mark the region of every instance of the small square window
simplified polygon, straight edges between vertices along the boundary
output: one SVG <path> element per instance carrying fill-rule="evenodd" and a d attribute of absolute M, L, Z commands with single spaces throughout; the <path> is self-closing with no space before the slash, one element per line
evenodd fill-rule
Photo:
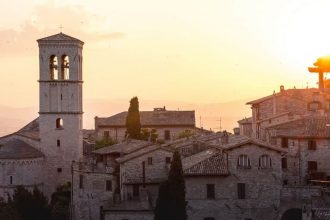
<path fill-rule="evenodd" d="M 112 191 L 112 181 L 110 180 L 106 180 L 106 191 Z"/>
<path fill-rule="evenodd" d="M 170 164 L 171 162 L 171 157 L 166 157 L 166 164 Z"/>
<path fill-rule="evenodd" d="M 57 147 L 60 147 L 61 143 L 60 140 L 57 140 Z"/>
<path fill-rule="evenodd" d="M 60 173 L 62 172 L 62 168 L 57 168 L 57 172 Z"/>
<path fill-rule="evenodd" d="M 148 165 L 152 165 L 153 163 L 152 157 L 148 157 L 147 161 L 148 163 Z"/>
<path fill-rule="evenodd" d="M 314 140 L 308 140 L 308 150 L 316 150 L 316 141 Z"/>
<path fill-rule="evenodd" d="M 205 185 L 207 186 L 207 199 L 215 199 L 215 185 L 213 184 L 209 184 Z"/>

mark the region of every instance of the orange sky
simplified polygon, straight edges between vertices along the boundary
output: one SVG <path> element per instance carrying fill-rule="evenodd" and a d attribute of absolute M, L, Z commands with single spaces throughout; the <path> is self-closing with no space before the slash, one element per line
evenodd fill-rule
<path fill-rule="evenodd" d="M 136 1 L 120 0 L 97 0 L 49 1 L 27 1 L 11 0 L 1 4 L 0 15 L 0 52 L 1 78 L 0 97 L 2 105 L 13 106 L 38 106 L 38 51 L 36 39 L 57 33 L 61 24 L 64 26 L 63 32 L 85 41 L 84 54 L 84 97 L 90 99 L 130 99 L 133 95 L 148 100 L 168 100 L 201 103 L 210 103 L 258 97 L 270 94 L 282 84 L 287 88 L 295 86 L 299 88 L 309 86 L 314 88 L 317 77 L 308 73 L 307 68 L 319 57 L 330 53 L 330 29 L 328 28 L 330 1 L 314 0 L 306 1 L 274 0 L 204 0 L 142 0 Z"/>

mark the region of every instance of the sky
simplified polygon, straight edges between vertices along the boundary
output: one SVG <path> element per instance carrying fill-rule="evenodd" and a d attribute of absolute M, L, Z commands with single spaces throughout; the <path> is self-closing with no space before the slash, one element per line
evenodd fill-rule
<path fill-rule="evenodd" d="M 46 1 L 34 0 L 25 1 L 17 0 L 6 1 L 1 0 L 0 17 L 0 56 L 1 76 L 0 99 L 2 105 L 17 107 L 38 106 L 38 49 L 36 39 L 58 33 L 62 24 L 64 33 L 77 38 L 85 42 L 84 49 L 83 77 L 84 81 L 84 98 L 107 100 L 121 99 L 128 100 L 134 96 L 148 100 L 167 100 L 198 103 L 219 103 L 265 96 L 279 90 L 280 85 L 290 88 L 316 87 L 317 76 L 307 72 L 307 68 L 319 57 L 330 53 L 330 29 L 328 28 L 330 1 L 316 0 L 187 0 L 71 0 Z"/>

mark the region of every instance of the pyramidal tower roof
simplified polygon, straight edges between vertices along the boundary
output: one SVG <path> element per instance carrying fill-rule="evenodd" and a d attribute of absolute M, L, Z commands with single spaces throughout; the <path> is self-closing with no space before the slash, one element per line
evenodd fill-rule
<path fill-rule="evenodd" d="M 61 32 L 60 33 L 46 37 L 42 38 L 37 40 L 38 43 L 73 43 L 84 44 L 84 42 L 78 39 L 65 34 Z"/>

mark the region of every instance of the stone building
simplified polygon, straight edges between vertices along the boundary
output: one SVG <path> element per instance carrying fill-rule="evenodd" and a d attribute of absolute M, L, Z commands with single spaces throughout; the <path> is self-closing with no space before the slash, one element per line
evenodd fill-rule
<path fill-rule="evenodd" d="M 183 131 L 188 130 L 195 131 L 195 111 L 180 111 L 166 110 L 164 106 L 164 108 L 156 108 L 152 111 L 140 111 L 140 117 L 141 125 L 142 129 L 156 129 L 159 138 L 166 141 L 171 140 L 177 138 L 179 133 Z M 115 140 L 120 141 L 124 140 L 126 131 L 126 120 L 127 112 L 122 112 L 115 115 L 106 118 L 100 117 L 95 117 L 95 130 L 97 139 L 100 139 L 110 137 Z"/>
<path fill-rule="evenodd" d="M 73 160 L 77 161 L 82 158 L 82 60 L 82 54 L 83 42 L 77 39 L 61 33 L 37 40 L 39 49 L 39 117 L 20 130 L 12 134 L 0 138 L 1 149 L 0 152 L 0 164 L 2 164 L 0 171 L 0 196 L 3 197 L 18 185 L 30 188 L 36 185 L 48 196 L 55 191 L 56 187 L 67 182 L 71 181 L 71 164 Z"/>

